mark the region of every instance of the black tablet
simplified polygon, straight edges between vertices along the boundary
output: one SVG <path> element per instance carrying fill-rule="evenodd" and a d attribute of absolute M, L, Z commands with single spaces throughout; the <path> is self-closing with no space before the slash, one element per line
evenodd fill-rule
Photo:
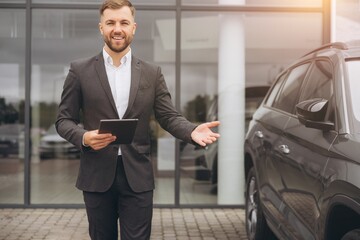
<path fill-rule="evenodd" d="M 111 144 L 129 144 L 132 142 L 137 124 L 138 123 L 138 119 L 102 119 L 104 120 L 100 120 L 99 133 L 111 133 L 111 134 L 116 136 L 116 140 Z"/>

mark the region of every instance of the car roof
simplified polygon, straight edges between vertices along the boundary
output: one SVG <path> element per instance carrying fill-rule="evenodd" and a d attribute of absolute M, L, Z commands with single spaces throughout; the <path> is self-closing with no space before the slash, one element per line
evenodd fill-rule
<path fill-rule="evenodd" d="M 360 40 L 352 40 L 354 41 L 342 42 L 336 42 L 325 44 L 305 54 L 305 55 L 301 58 L 310 56 L 314 54 L 326 52 L 331 49 L 339 53 L 341 52 L 343 54 L 344 58 L 349 58 L 360 57 Z"/>

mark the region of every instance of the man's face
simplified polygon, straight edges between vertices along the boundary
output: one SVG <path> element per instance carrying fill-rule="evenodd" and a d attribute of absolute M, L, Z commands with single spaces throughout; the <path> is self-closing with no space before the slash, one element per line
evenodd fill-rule
<path fill-rule="evenodd" d="M 116 10 L 110 9 L 106 9 L 101 17 L 99 25 L 99 30 L 103 37 L 106 46 L 105 47 L 109 54 L 109 50 L 116 53 L 127 52 L 127 51 L 135 33 L 136 28 L 136 24 L 134 21 L 134 17 L 132 16 L 130 8 L 126 6 Z"/>

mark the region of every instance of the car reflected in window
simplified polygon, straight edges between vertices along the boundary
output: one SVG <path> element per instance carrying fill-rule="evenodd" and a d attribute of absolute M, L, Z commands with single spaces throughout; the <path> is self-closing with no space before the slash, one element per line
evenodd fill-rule
<path fill-rule="evenodd" d="M 19 149 L 23 143 L 22 142 L 24 138 L 24 125 L 22 124 L 16 124 L 18 123 L 10 124 L 6 124 L 0 125 L 0 158 L 3 157 L 3 158 L 8 157 L 13 157 L 19 155 L 19 153 L 21 153 Z"/>
<path fill-rule="evenodd" d="M 80 151 L 72 144 L 68 142 L 59 135 L 56 130 L 55 125 L 51 125 L 47 131 L 43 134 L 40 140 L 39 152 L 41 160 L 42 159 L 72 159 L 70 158 L 76 159 L 80 157 Z"/>

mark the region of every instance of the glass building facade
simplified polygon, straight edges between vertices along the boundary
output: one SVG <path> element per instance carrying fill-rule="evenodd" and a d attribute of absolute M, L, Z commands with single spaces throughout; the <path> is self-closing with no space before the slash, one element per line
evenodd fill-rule
<path fill-rule="evenodd" d="M 311 49 L 336 39 L 344 40 L 342 25 L 336 21 L 352 22 L 354 29 L 359 28 L 356 19 L 359 12 L 358 1 L 347 0 L 337 4 L 335 15 L 339 17 L 334 23 L 330 17 L 335 5 L 329 0 L 196 0 L 132 0 L 136 8 L 137 31 L 132 46 L 132 53 L 138 57 L 161 66 L 174 103 L 178 110 L 191 121 L 197 123 L 218 119 L 222 122 L 218 130 L 222 136 L 219 142 L 204 149 L 199 149 L 175 139 L 160 127 L 155 121 L 151 121 L 152 155 L 156 184 L 154 199 L 155 205 L 169 207 L 242 205 L 244 185 L 242 165 L 242 147 L 249 118 L 277 74 L 288 64 Z M 63 84 L 71 61 L 99 54 L 104 44 L 98 30 L 100 0 L 0 0 L 0 207 L 27 206 L 83 206 L 82 192 L 74 188 L 79 164 L 79 151 L 56 134 L 54 124 Z M 340 36 L 335 35 L 335 25 Z"/>

